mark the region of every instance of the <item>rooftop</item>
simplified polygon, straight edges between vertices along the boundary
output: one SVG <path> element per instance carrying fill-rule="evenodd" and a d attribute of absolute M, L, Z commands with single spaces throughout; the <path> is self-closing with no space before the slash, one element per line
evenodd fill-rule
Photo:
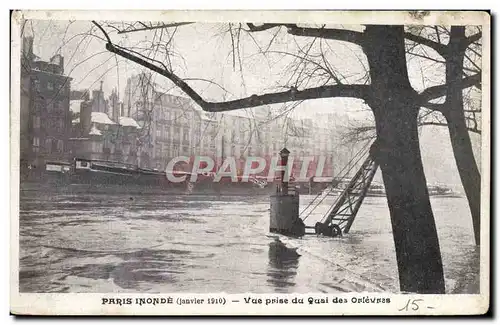
<path fill-rule="evenodd" d="M 85 101 L 83 100 L 70 100 L 70 111 L 74 113 L 79 113 L 80 111 L 81 103 Z"/>
<path fill-rule="evenodd" d="M 102 135 L 101 131 L 99 130 L 94 126 L 92 126 L 91 131 L 90 129 L 89 135 L 98 135 L 98 136 Z"/>
<path fill-rule="evenodd" d="M 119 117 L 119 122 L 118 124 L 122 126 L 127 126 L 134 127 L 138 129 L 142 127 L 132 118 L 130 117 L 121 116 L 123 117 Z"/>
<path fill-rule="evenodd" d="M 106 113 L 100 112 L 92 112 L 91 115 L 91 120 L 93 123 L 106 124 L 111 125 L 115 125 L 116 123 L 112 121 Z"/>
<path fill-rule="evenodd" d="M 91 115 L 91 122 L 94 123 L 104 124 L 111 125 L 116 125 L 116 123 L 112 121 L 106 113 L 100 112 L 92 112 Z M 80 118 L 77 118 L 72 121 L 73 124 L 77 124 L 80 123 Z"/>

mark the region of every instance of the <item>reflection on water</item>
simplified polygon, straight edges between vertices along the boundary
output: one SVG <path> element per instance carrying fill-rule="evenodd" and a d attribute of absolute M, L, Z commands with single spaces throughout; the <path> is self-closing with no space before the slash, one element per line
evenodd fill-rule
<path fill-rule="evenodd" d="M 172 292 L 283 293 L 386 291 L 397 292 L 399 285 L 389 214 L 384 198 L 368 198 L 361 208 L 349 234 L 341 238 L 330 238 L 307 236 L 301 239 L 280 237 L 281 242 L 269 234 L 269 201 L 265 198 L 233 197 L 226 199 L 218 197 L 150 195 L 125 196 L 105 194 L 89 194 L 81 195 L 32 192 L 21 194 L 19 223 L 20 227 L 19 286 L 21 292 L 136 292 L 163 293 Z M 478 252 L 473 244 L 472 228 L 466 199 L 449 198 L 432 200 L 442 252 L 447 291 L 456 293 L 477 291 L 470 283 L 476 280 L 479 272 Z M 318 215 L 307 219 L 308 224 L 314 224 L 328 210 L 330 201 L 318 207 Z M 300 201 L 304 207 L 309 201 L 305 195 Z"/>
<path fill-rule="evenodd" d="M 272 284 L 276 289 L 277 292 L 288 292 L 285 290 L 281 290 L 282 288 L 295 286 L 294 278 L 297 273 L 297 269 L 299 264 L 299 259 L 300 255 L 296 252 L 296 249 L 287 248 L 277 237 L 276 239 L 269 244 L 269 269 L 267 273 L 270 278 L 266 281 Z"/>

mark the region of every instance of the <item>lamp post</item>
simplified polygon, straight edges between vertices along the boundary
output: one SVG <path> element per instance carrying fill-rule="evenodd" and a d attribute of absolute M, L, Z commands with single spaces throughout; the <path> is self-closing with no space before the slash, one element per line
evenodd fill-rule
<path fill-rule="evenodd" d="M 288 183 L 285 179 L 285 172 L 287 167 L 288 159 L 290 152 L 288 149 L 284 148 L 279 152 L 280 158 L 281 156 L 281 161 L 280 165 L 282 166 L 281 175 L 281 192 L 284 196 L 288 194 Z"/>

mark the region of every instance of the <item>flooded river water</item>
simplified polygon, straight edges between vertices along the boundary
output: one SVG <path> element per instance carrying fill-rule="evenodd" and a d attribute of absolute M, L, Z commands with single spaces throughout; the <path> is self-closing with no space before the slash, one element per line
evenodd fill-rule
<path fill-rule="evenodd" d="M 349 234 L 341 238 L 326 238 L 311 236 L 300 239 L 283 239 L 288 248 L 277 245 L 273 236 L 269 232 L 269 202 L 267 197 L 254 198 L 242 197 L 219 198 L 206 196 L 121 195 L 98 194 L 75 195 L 32 192 L 21 192 L 20 215 L 20 292 L 135 292 L 168 293 L 172 292 L 283 293 L 373 291 L 398 292 L 398 282 L 396 260 L 386 199 L 382 197 L 368 197 L 363 204 Z M 479 254 L 473 243 L 472 228 L 465 198 L 443 198 L 435 197 L 431 199 L 439 234 L 448 292 L 464 292 L 466 285 L 478 276 L 479 269 Z M 325 202 L 305 223 L 312 226 L 320 218 L 331 202 Z M 305 206 L 312 197 L 303 196 L 300 203 Z"/>

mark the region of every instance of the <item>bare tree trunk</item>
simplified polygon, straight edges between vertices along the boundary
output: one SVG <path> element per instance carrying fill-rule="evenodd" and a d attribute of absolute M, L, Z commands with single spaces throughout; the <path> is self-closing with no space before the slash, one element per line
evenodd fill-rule
<path fill-rule="evenodd" d="M 460 84 L 463 72 L 463 64 L 466 48 L 462 43 L 465 38 L 465 26 L 451 26 L 450 41 L 448 45 L 448 53 L 446 63 L 446 81 L 449 85 L 447 90 L 446 99 L 446 107 L 443 112 L 448 124 L 449 133 L 455 159 L 460 177 L 468 200 L 472 218 L 476 246 L 480 244 L 480 174 L 474 156 L 470 137 L 465 120 L 462 88 Z"/>
<path fill-rule="evenodd" d="M 371 97 L 367 102 L 373 110 L 376 124 L 377 139 L 372 148 L 372 154 L 381 167 L 390 212 L 399 273 L 401 291 L 423 293 L 444 293 L 445 289 L 440 248 L 420 153 L 417 124 L 417 119 L 419 107 L 416 103 L 416 93 L 410 84 L 407 72 L 404 44 L 403 26 L 366 26 L 366 34 L 368 41 L 363 44 L 363 50 L 367 56 L 370 67 L 371 83 L 373 90 Z"/>
<path fill-rule="evenodd" d="M 461 181 L 467 197 L 472 218 L 475 241 L 476 245 L 480 245 L 480 174 L 474 156 L 469 134 L 465 122 L 463 115 L 463 111 L 460 112 L 454 112 L 446 117 L 452 146 L 454 155 Z"/>

